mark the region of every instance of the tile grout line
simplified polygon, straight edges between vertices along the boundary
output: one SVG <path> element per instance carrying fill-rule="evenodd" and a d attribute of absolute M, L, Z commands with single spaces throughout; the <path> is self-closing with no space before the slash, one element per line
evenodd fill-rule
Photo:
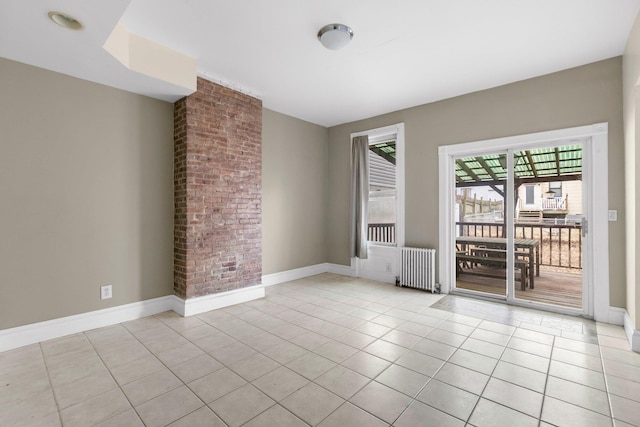
<path fill-rule="evenodd" d="M 124 328 L 131 337 L 132 337 L 152 355 L 164 368 L 170 372 L 190 391 L 203 403 L 203 405 L 173 421 L 174 422 L 187 416 L 199 410 L 203 407 L 208 407 L 207 403 L 202 400 L 196 393 L 192 391 L 189 387 L 183 380 L 173 373 L 170 367 L 166 365 L 163 361 L 159 359 L 155 353 L 151 350 L 131 331 L 122 323 L 117 324 Z M 123 386 L 148 377 L 155 374 L 160 371 L 151 373 L 128 383 L 121 385 L 113 376 L 110 368 L 106 364 L 104 360 L 91 341 L 89 337 L 86 337 L 103 363 L 116 384 L 142 423 L 145 424 L 140 414 L 127 395 L 124 391 Z M 138 406 L 165 395 L 181 387 L 177 387 L 167 391 L 144 402 L 141 402 Z M 160 318 L 156 317 L 156 315 L 152 315 L 152 317 L 157 320 L 177 334 L 182 336 L 179 332 L 172 328 Z M 105 421 L 121 414 L 116 414 L 102 421 Z M 200 356 L 196 356 L 186 361 L 192 360 Z M 184 338 L 193 344 L 187 337 L 182 337 Z"/>
<path fill-rule="evenodd" d="M 222 416 L 217 413 L 196 393 L 191 389 L 187 383 L 186 383 L 173 372 L 170 367 L 169 367 L 156 356 L 152 351 L 147 348 L 160 362 L 182 382 L 184 386 L 200 400 L 204 405 L 200 407 L 191 412 L 184 415 L 176 420 L 172 421 L 172 423 L 184 418 L 199 410 L 204 407 L 210 410 L 215 416 L 221 420 L 226 424 L 228 423 L 222 418 Z M 226 364 L 221 362 L 190 339 L 181 334 L 181 332 L 173 328 L 161 319 L 159 318 L 157 319 L 176 333 L 201 350 L 207 355 L 215 360 L 224 367 L 217 370 L 223 369 L 227 369 L 237 375 L 238 375 L 236 372 L 229 368 Z M 205 324 L 213 328 L 217 331 L 243 344 L 241 341 L 226 333 L 226 332 L 219 329 L 205 320 L 201 319 L 198 315 L 193 316 Z M 212 402 L 211 403 L 225 396 L 230 393 L 231 393 L 248 384 L 262 392 L 249 381 L 239 375 L 243 380 L 247 383 L 230 391 L 224 395 L 219 397 Z M 257 417 L 279 403 L 270 397 L 269 398 L 274 401 L 274 404 L 265 409 L 250 419 L 246 421 L 243 425 L 251 421 L 252 419 Z M 233 317 L 245 321 L 234 314 L 224 311 L 228 314 Z M 184 363 L 192 360 L 201 356 L 196 356 L 192 358 L 179 363 Z M 182 330 L 190 329 L 191 328 L 186 328 Z M 210 375 L 206 374 L 202 376 Z M 169 392 L 163 393 L 163 395 Z M 145 344 L 141 343 L 143 346 Z M 196 381 L 197 379 L 192 380 Z M 261 354 L 261 352 L 257 352 Z M 199 379 L 203 377 L 197 378 Z"/>
<path fill-rule="evenodd" d="M 85 338 L 89 343 L 94 352 L 100 360 L 102 364 L 107 371 L 117 387 L 120 391 L 136 414 L 138 418 L 142 421 L 142 419 L 135 409 L 134 405 L 132 403 L 118 382 L 113 375 L 110 369 L 105 362 L 102 356 L 96 348 L 94 344 L 86 333 L 91 331 L 86 331 L 82 333 Z M 100 422 L 105 421 L 122 414 L 127 411 L 123 411 L 123 412 L 115 414 L 103 420 L 98 421 Z M 117 325 L 124 327 L 121 322 Z M 102 395 L 107 393 L 111 391 L 111 390 L 101 394 Z M 127 330 L 128 334 L 130 332 Z"/>
<path fill-rule="evenodd" d="M 242 424 L 244 425 L 250 422 L 254 419 L 260 416 L 267 411 L 273 407 L 278 406 L 282 408 L 296 418 L 300 420 L 306 424 L 311 425 L 304 420 L 303 420 L 298 416 L 283 405 L 281 403 L 265 393 L 256 386 L 251 383 L 257 380 L 270 373 L 282 367 L 288 369 L 304 378 L 309 381 L 304 387 L 309 384 L 312 383 L 326 390 L 325 388 L 315 383 L 315 380 L 311 380 L 297 372 L 287 367 L 286 364 L 282 364 L 278 361 L 264 354 L 263 352 L 271 348 L 276 347 L 274 346 L 270 347 L 262 351 L 260 351 L 243 342 L 242 341 L 231 336 L 231 338 L 235 339 L 243 344 L 248 346 L 257 352 L 257 353 L 262 355 L 277 363 L 280 366 L 271 371 L 265 373 L 252 381 L 247 381 L 247 383 L 254 387 L 271 399 L 275 403 L 270 406 Z M 259 311 L 264 314 L 270 316 L 275 317 L 289 324 L 296 326 L 298 326 L 288 320 L 282 319 L 272 314 L 263 311 L 256 308 L 255 310 Z M 273 334 L 269 331 L 258 326 L 257 327 L 267 333 L 277 336 L 285 342 L 294 345 L 298 345 L 288 340 L 290 339 L 285 339 L 277 335 Z M 245 320 L 241 318 L 235 314 L 225 311 L 232 316 L 246 322 L 251 325 L 256 326 L 254 323 Z M 321 422 L 342 406 L 341 405 L 333 411 L 320 421 Z M 297 311 L 297 310 L 278 304 L 286 309 L 282 311 L 291 310 Z M 288 362 L 288 364 L 303 357 L 307 354 L 300 356 Z M 305 349 L 307 353 L 317 354 L 312 351 L 300 346 L 297 346 Z M 281 399 L 282 400 L 286 399 L 286 398 L 295 393 L 295 391 Z M 308 332 L 313 332 L 303 327 L 301 328 L 304 329 Z M 203 320 L 206 323 L 215 328 L 216 327 Z M 336 394 L 327 389 L 328 393 L 329 392 L 335 395 Z M 231 369 L 224 364 L 223 364 L 227 369 Z M 341 364 L 336 364 L 337 367 Z M 321 357 L 323 356 L 317 355 Z M 301 389 L 295 390 L 297 391 Z M 212 357 L 214 356 L 209 355 Z M 344 401 L 347 402 L 347 400 Z M 296 337 L 291 337 L 294 338 Z M 319 347 L 322 345 L 318 346 Z"/>
<path fill-rule="evenodd" d="M 424 384 L 412 399 L 410 403 L 401 412 L 391 424 L 396 423 L 408 409 L 411 405 L 417 401 L 426 405 L 432 408 L 434 407 L 418 400 L 417 396 L 421 394 L 428 385 L 435 377 L 442 368 L 455 353 L 454 351 L 444 362 L 433 374 L 433 376 L 430 376 L 428 381 Z M 439 326 L 450 318 L 452 314 L 451 314 L 444 319 L 423 338 L 424 339 Z M 443 411 L 441 411 L 437 408 L 433 408 L 435 409 L 450 416 L 454 418 L 459 419 Z M 415 372 L 417 372 L 409 368 L 405 368 Z M 461 348 L 458 345 L 457 349 Z M 433 355 L 429 357 L 434 357 Z M 464 342 L 459 345 L 461 345 L 465 342 Z M 408 349 L 411 350 L 412 348 Z"/>
<path fill-rule="evenodd" d="M 250 422 L 254 419 L 260 416 L 275 406 L 281 407 L 283 409 L 292 415 L 306 424 L 310 425 L 303 420 L 284 406 L 278 401 L 265 393 L 257 387 L 251 383 L 254 381 L 280 368 L 281 367 L 285 367 L 286 369 L 286 365 L 282 364 L 276 360 L 271 358 L 268 356 L 263 354 L 263 351 L 260 351 L 254 348 L 240 340 L 215 327 L 214 325 L 201 318 L 196 316 L 197 318 L 205 324 L 211 327 L 229 337 L 251 348 L 259 354 L 264 355 L 262 356 L 266 357 L 275 362 L 279 365 L 278 367 L 272 370 L 265 373 L 259 377 L 251 381 L 246 380 L 244 377 L 240 376 L 242 379 L 246 381 L 246 383 L 242 387 L 247 384 L 250 385 L 255 388 L 260 392 L 264 394 L 270 399 L 274 402 L 274 403 L 267 408 L 260 412 L 250 419 L 244 422 L 242 425 L 244 425 Z M 228 369 L 232 372 L 233 372 L 237 375 L 239 375 L 225 364 L 219 361 L 213 356 L 200 347 L 194 342 L 190 339 L 185 337 L 186 339 L 194 345 L 202 350 L 206 354 L 210 357 L 219 362 L 224 368 Z M 233 317 L 241 320 L 253 326 L 255 326 L 267 333 L 275 335 L 265 329 L 262 328 L 249 321 L 247 321 L 237 315 L 238 314 L 230 313 L 229 311 L 225 311 L 225 313 L 226 313 Z M 255 310 L 260 311 L 260 313 L 262 313 L 266 315 L 272 316 L 277 318 L 277 316 L 273 316 L 273 315 L 263 311 L 256 308 L 252 308 Z M 205 403 L 205 406 L 209 408 L 217 416 L 221 419 L 223 418 L 214 411 L 208 407 L 208 404 Z M 240 387 L 239 387 L 235 389 L 224 395 L 219 397 L 221 398 L 234 391 L 239 389 Z M 290 342 L 290 341 L 278 336 L 279 338 L 283 339 L 284 342 L 288 342 L 294 345 L 296 344 Z M 294 324 L 289 321 L 282 319 L 280 319 L 290 324 Z M 187 388 L 191 389 L 185 384 Z M 182 336 L 183 335 L 176 331 L 178 333 Z M 296 360 L 300 358 L 297 358 L 293 360 Z M 276 346 L 271 346 L 273 347 L 268 347 L 271 348 Z M 303 378 L 305 378 L 306 379 L 307 378 L 303 376 Z M 309 352 L 309 350 L 305 349 L 306 350 Z M 199 395 L 198 398 L 200 398 Z M 302 357 L 304 356 L 299 356 Z M 312 382 L 314 381 L 309 381 Z M 185 417 L 187 416 L 186 414 Z"/>
<path fill-rule="evenodd" d="M 361 410 L 377 419 L 381 419 L 378 416 L 372 413 L 367 410 L 356 405 L 349 401 L 350 397 L 349 399 L 343 399 L 346 401 L 329 414 L 322 420 L 324 420 L 330 416 L 346 403 L 353 405 Z M 363 320 L 364 323 L 371 322 L 375 319 L 381 316 L 386 315 L 387 312 L 393 309 L 400 307 L 402 303 L 392 307 L 388 310 L 382 313 L 376 313 L 378 315 L 368 320 L 355 316 L 359 319 Z M 386 332 L 383 336 L 393 331 L 398 331 L 398 327 L 407 322 L 411 321 L 411 319 L 400 319 L 404 321 L 394 327 L 390 328 L 390 331 Z M 355 393 L 354 395 L 363 389 L 368 385 L 375 381 L 375 379 L 383 373 L 381 371 L 376 377 L 372 378 L 368 378 L 368 382 Z M 411 398 L 411 402 L 396 418 L 393 422 L 396 422 L 397 420 L 408 408 L 416 399 L 410 396 L 407 396 Z M 363 349 L 355 348 L 358 352 L 362 351 L 375 357 L 379 357 L 367 352 Z M 411 347 L 406 347 L 384 340 L 382 341 L 388 342 L 392 344 L 398 345 L 407 349 L 407 350 L 411 350 Z M 346 328 L 348 329 L 343 335 L 351 331 L 355 330 L 355 328 Z M 315 380 L 310 380 L 311 382 L 324 389 L 326 389 L 320 385 L 315 382 Z M 374 341 L 382 340 L 382 336 L 379 337 L 371 336 L 376 339 Z M 430 381 L 431 377 L 428 382 L 422 387 L 418 393 L 419 394 Z M 400 393 L 406 396 L 407 395 L 403 393 L 390 387 L 390 389 Z M 360 309 L 366 309 L 366 305 L 365 307 L 357 307 L 353 310 Z M 390 366 L 396 365 L 395 361 L 389 361 L 391 365 Z M 325 308 L 329 310 L 336 311 L 329 308 L 319 306 L 315 305 L 320 308 Z M 333 341 L 337 341 L 336 338 L 326 337 Z M 424 313 L 421 313 L 427 309 L 425 309 L 419 313 L 415 313 L 416 316 Z M 330 320 L 320 319 L 327 322 L 334 323 Z M 385 325 L 373 322 L 374 323 L 386 327 L 390 327 Z M 344 315 L 351 315 L 348 313 L 344 313 L 338 312 Z M 338 363 L 337 366 L 342 366 L 342 362 Z M 442 318 L 440 324 L 446 320 Z M 312 350 L 308 350 L 315 354 L 317 354 Z M 331 390 L 327 390 L 329 392 L 335 394 Z M 437 328 L 433 328 L 431 332 L 436 329 Z M 385 372 L 386 371 L 389 367 L 385 368 Z M 371 303 L 376 303 L 379 299 L 378 300 Z M 379 383 L 380 384 L 387 387 L 386 385 Z M 422 340 L 426 337 L 421 337 Z M 367 334 L 365 334 L 365 335 L 372 336 Z M 313 330 L 312 332 L 316 333 Z M 346 369 L 350 368 L 345 367 Z M 412 369 L 406 368 L 410 370 Z M 381 421 L 385 422 L 384 420 Z M 311 304 L 314 305 L 316 304 Z M 399 331 L 402 332 L 404 331 Z M 387 359 L 382 359 L 385 360 Z"/>
<path fill-rule="evenodd" d="M 54 400 L 56 406 L 58 418 L 59 422 L 60 420 L 60 425 L 63 426 L 62 415 L 61 413 L 62 411 L 58 402 L 58 399 L 55 392 L 51 378 L 49 367 L 47 363 L 46 356 L 42 347 L 42 342 L 38 342 L 38 346 L 44 367 L 47 374 L 47 377 L 52 396 Z"/>
<path fill-rule="evenodd" d="M 600 354 L 600 362 L 603 368 L 603 374 L 605 381 L 607 397 L 610 403 L 610 394 L 608 391 L 608 383 L 606 383 L 606 377 L 604 374 L 604 357 L 602 357 L 602 346 L 596 341 Z M 557 338 L 571 339 L 561 336 L 554 335 L 554 340 L 552 346 L 552 353 L 554 348 L 556 348 L 556 342 Z M 550 369 L 548 368 L 546 376 L 545 385 L 545 390 L 543 396 L 546 397 L 546 392 L 547 382 L 550 376 Z M 558 399 L 566 403 L 577 406 L 583 409 L 588 410 L 588 408 L 568 402 L 562 399 Z M 613 412 L 611 407 L 610 409 L 610 413 L 608 418 L 613 422 Z M 599 372 L 589 368 L 584 368 L 578 365 L 571 364 L 572 366 L 576 366 L 596 372 Z M 591 386 L 579 383 L 576 384 L 591 388 Z M 584 322 L 580 322 L 585 329 L 587 326 Z M 554 360 L 550 355 L 549 364 Z M 543 402 L 543 406 L 541 409 L 541 415 L 544 405 L 544 400 Z M 578 341 L 587 342 L 589 341 L 578 340 Z M 595 411 L 591 411 L 599 414 L 601 413 Z M 570 382 L 574 383 L 574 381 L 566 380 Z M 540 417 L 540 423 L 543 421 Z M 587 353 L 585 356 L 589 356 Z M 558 347 L 561 349 L 563 347 Z M 579 352 L 583 354 L 585 353 Z"/>
<path fill-rule="evenodd" d="M 314 349 L 309 349 L 299 346 L 291 341 L 290 339 L 285 339 L 276 335 L 277 336 L 282 339 L 286 342 L 291 344 L 302 348 L 306 351 L 305 355 L 300 356 L 290 361 L 286 364 L 282 364 L 278 361 L 264 354 L 263 351 L 267 350 L 259 351 L 252 347 L 255 350 L 260 354 L 272 360 L 282 367 L 289 369 L 286 365 L 305 356 L 307 353 L 311 353 L 320 357 L 325 357 L 320 355 L 314 351 L 316 348 L 320 347 L 325 344 L 314 347 Z M 353 405 L 348 399 L 344 399 L 340 396 L 336 395 L 333 391 L 327 389 L 321 385 L 315 382 L 316 379 L 310 379 L 293 370 L 291 371 L 299 375 L 300 375 L 307 380 L 309 385 L 311 383 L 317 386 L 343 400 L 345 401 L 335 409 L 328 414 L 318 424 L 320 423 L 330 416 L 346 403 Z M 248 420 L 245 424 L 258 417 L 271 408 L 276 405 L 282 408 L 297 418 L 300 419 L 299 417 L 284 406 L 279 402 L 267 395 L 268 397 L 272 399 L 275 403 L 268 408 L 256 415 L 250 420 Z M 326 335 L 318 334 L 318 332 L 313 331 L 304 327 L 301 328 L 304 329 L 308 332 L 314 333 L 329 339 L 327 342 L 338 342 L 335 338 L 327 337 Z M 263 311 L 258 308 L 255 309 L 266 315 L 270 315 L 286 322 L 289 324 L 296 326 L 294 323 L 288 320 L 282 319 L 276 315 L 271 314 Z M 289 307 L 278 304 L 286 309 L 282 311 L 292 310 L 304 314 L 306 314 L 294 308 Z M 248 322 L 236 315 L 227 311 L 227 313 L 231 315 L 252 325 L 256 326 L 256 325 L 251 322 Z M 374 417 L 379 419 L 379 418 L 367 411 L 355 405 L 354 406 L 360 409 Z M 310 316 L 321 320 L 325 322 L 334 323 L 329 320 L 327 320 L 314 316 Z M 373 379 L 368 378 L 369 381 L 363 386 L 360 390 L 373 381 Z M 330 359 L 326 359 L 336 364 L 336 366 L 344 366 L 340 363 L 337 363 Z M 265 332 L 271 334 L 273 333 L 257 326 L 261 329 Z M 256 380 L 269 373 L 274 371 L 269 371 L 256 379 Z M 344 332 L 346 333 L 353 330 L 353 328 L 347 328 L 348 330 Z M 314 305 L 319 308 L 326 308 L 324 307 L 318 306 L 312 303 L 310 305 Z M 305 305 L 310 303 L 304 301 L 300 301 Z M 293 392 L 281 400 L 287 399 L 285 398 L 296 392 Z M 206 323 L 215 328 L 216 327 L 203 320 Z M 354 347 L 357 351 L 363 351 L 359 349 Z M 305 424 L 309 424 L 306 421 L 302 420 Z M 349 313 L 341 313 L 343 316 Z M 246 382 L 253 386 L 252 382 Z M 239 340 L 238 341 L 246 345 L 248 345 Z M 322 373 L 318 378 L 323 375 Z M 340 312 L 335 311 L 339 314 Z M 225 367 L 227 366 L 223 364 Z M 358 307 L 354 308 L 357 309 Z"/>
<path fill-rule="evenodd" d="M 514 330 L 509 336 L 509 340 L 505 345 L 496 364 L 489 375 L 489 379 L 483 388 L 476 403 L 470 413 L 469 418 L 465 421 L 468 425 L 470 422 L 470 420 L 478 405 L 480 401 L 483 397 L 482 396 L 486 389 L 496 369 L 498 364 L 502 359 L 502 357 L 506 351 L 508 347 L 507 347 L 513 336 L 518 327 L 514 325 Z M 514 408 L 508 407 L 497 402 L 493 402 L 499 405 L 504 406 L 515 411 L 523 413 L 524 412 L 519 411 Z M 482 322 L 480 322 L 474 331 L 478 329 Z M 470 338 L 471 334 L 467 337 Z M 483 319 L 484 322 L 487 319 Z M 495 322 L 498 323 L 500 322 Z M 486 399 L 489 400 L 491 399 Z"/>
<path fill-rule="evenodd" d="M 609 382 L 607 378 L 606 372 L 606 368 L 604 362 L 604 356 L 602 352 L 602 347 L 600 344 L 600 340 L 599 335 L 597 335 L 598 343 L 598 349 L 600 356 L 602 371 L 607 399 L 607 401 L 610 413 L 610 417 L 613 425 L 615 425 L 615 421 L 613 408 L 609 386 Z"/>
<path fill-rule="evenodd" d="M 102 356 L 88 336 L 85 337 L 89 342 L 97 355 L 98 356 L 119 389 L 140 421 L 145 424 L 141 416 L 122 387 L 127 384 L 121 385 L 116 379 L 104 360 Z M 125 329 L 130 336 L 131 336 L 151 354 L 164 366 L 164 368 L 173 373 L 167 365 L 163 362 L 143 343 L 122 323 L 117 324 Z M 176 389 L 171 389 L 147 401 L 140 403 L 140 405 L 175 390 Z M 156 374 L 155 372 L 149 374 L 128 383 L 129 384 Z M 105 421 L 120 415 L 127 411 L 123 411 L 122 413 L 116 414 L 101 421 Z M 153 317 L 164 324 L 165 323 L 154 315 L 149 317 Z M 187 385 L 180 379 L 176 376 L 183 384 L 185 386 Z M 206 403 L 203 402 L 205 407 Z M 86 335 L 86 332 L 82 333 Z M 201 409 L 199 408 L 195 410 Z"/>
<path fill-rule="evenodd" d="M 543 396 L 538 419 L 538 425 L 540 426 L 542 422 L 542 416 L 547 395 L 547 387 L 549 379 L 550 373 L 550 367 L 552 360 L 553 355 L 553 351 L 555 348 L 555 342 L 558 337 L 552 334 L 553 340 L 551 346 L 551 351 L 549 355 L 549 361 L 547 367 L 547 371 L 545 377 L 545 383 L 543 391 Z"/>
<path fill-rule="evenodd" d="M 353 406 L 375 418 L 385 423 L 387 422 L 383 420 L 376 415 L 370 412 L 365 409 L 358 406 L 351 402 L 350 399 L 363 389 L 373 382 L 374 382 L 376 377 L 382 374 L 382 372 L 372 379 L 363 375 L 368 380 L 366 384 L 356 391 L 352 396 L 347 399 L 343 399 L 344 402 L 324 417 L 318 424 L 322 423 L 325 420 L 347 403 Z M 365 323 L 371 322 L 375 319 L 385 314 L 389 311 L 397 307 L 398 306 L 390 308 L 384 312 L 380 313 L 376 312 L 377 314 L 376 316 L 368 320 L 357 316 L 351 316 L 363 321 L 363 323 L 357 326 L 360 326 Z M 355 307 L 350 313 L 346 313 L 338 312 L 344 315 L 350 315 L 353 311 L 361 309 L 365 309 L 366 311 L 366 306 L 362 307 L 357 307 L 353 306 Z M 314 378 L 314 380 L 310 380 L 310 382 L 322 388 L 335 395 L 331 390 L 328 390 L 321 385 L 316 383 Z M 367 354 L 372 354 L 363 350 L 368 346 L 366 346 L 362 349 L 354 347 L 357 351 L 355 354 L 359 352 L 363 352 Z M 346 327 L 347 331 L 340 335 L 341 336 L 351 331 L 355 331 L 355 327 Z M 350 369 L 350 368 L 343 366 L 342 363 L 350 358 L 348 358 L 336 364 L 336 366 L 341 366 L 346 369 Z M 382 337 L 377 337 L 364 333 L 362 334 L 366 335 L 376 339 L 372 342 L 382 339 Z M 323 336 L 330 339 L 331 341 L 338 342 L 337 339 L 338 337 L 333 338 L 322 335 Z M 318 346 L 311 350 L 308 350 L 312 353 L 317 355 L 318 354 L 314 352 L 315 348 L 320 348 L 323 344 Z M 331 323 L 338 324 L 330 320 L 320 319 Z M 389 329 L 391 330 L 388 333 L 392 331 L 397 330 L 397 327 Z M 391 366 L 396 363 L 390 360 Z M 406 323 L 407 319 L 399 325 Z M 375 303 L 380 299 L 370 303 Z M 371 356 L 377 357 L 375 354 Z M 309 332 L 318 333 L 313 331 Z M 318 378 L 323 375 L 322 373 Z M 325 308 L 324 306 L 319 308 Z M 386 325 L 380 325 L 386 327 Z M 342 399 L 339 395 L 338 397 Z M 299 311 L 294 309 L 292 310 Z M 379 324 L 374 322 L 372 323 Z M 345 327 L 342 324 L 341 326 Z M 349 345 L 344 343 L 342 344 Z M 318 355 L 322 357 L 324 356 Z M 388 369 L 388 367 L 384 370 Z M 316 304 L 311 304 L 314 305 Z M 334 311 L 336 310 L 331 310 Z"/>
<path fill-rule="evenodd" d="M 447 363 L 451 363 L 456 366 L 476 372 L 483 373 L 470 368 L 465 367 L 454 363 L 449 361 L 457 351 L 461 349 L 461 347 L 471 336 L 476 330 L 482 330 L 497 333 L 499 332 L 492 331 L 485 329 L 479 328 L 483 321 L 487 320 L 483 318 L 477 318 L 481 321 L 475 326 L 473 328 L 472 332 L 457 346 L 455 351 L 449 356 L 447 358 L 444 362 L 434 373 L 425 384 L 419 391 L 416 395 L 417 396 L 424 390 L 431 381 L 435 379 L 435 377 L 438 373 Z M 446 321 L 448 321 L 454 313 L 449 312 L 452 313 L 448 317 L 443 319 L 438 325 L 434 327 L 432 331 L 428 334 L 422 339 L 427 339 L 428 335 L 435 330 L 437 330 L 440 325 Z M 433 405 L 425 404 L 431 407 L 452 417 L 463 421 L 468 424 L 469 420 L 462 420 L 462 419 L 447 413 L 439 409 L 432 406 Z M 486 383 L 482 392 L 478 396 L 478 400 L 474 406 L 474 407 L 470 413 L 469 418 L 470 418 L 478 403 L 482 397 L 483 392 L 486 387 Z M 396 422 L 400 417 L 408 408 L 411 404 L 405 408 L 394 422 Z M 492 371 L 488 376 L 490 381 L 493 376 L 493 372 L 495 371 L 496 367 L 494 367 Z M 455 388 L 465 391 L 467 391 L 451 384 L 445 383 Z M 414 397 L 411 403 L 413 403 L 416 401 L 423 403 Z M 507 347 L 506 344 L 501 353 L 500 358 Z M 513 337 L 515 330 L 509 335 L 510 339 Z M 491 342 L 482 340 L 478 340 L 480 341 L 492 344 Z M 481 354 L 473 352 L 474 351 L 466 350 L 472 353 L 481 355 Z M 436 358 L 435 356 L 428 355 L 428 356 Z M 417 372 L 412 369 L 406 368 L 415 372 Z M 467 316 L 470 317 L 476 318 L 474 316 Z M 459 322 L 451 321 L 454 323 L 458 323 Z M 441 344 L 449 345 L 445 343 L 441 343 Z M 412 347 L 408 349 L 412 351 Z M 498 358 L 498 362 L 502 359 Z M 424 353 L 418 351 L 419 353 L 424 354 Z M 499 323 L 498 321 L 494 323 Z M 465 326 L 470 326 L 469 324 Z M 508 326 L 513 326 L 512 324 Z M 468 392 L 474 394 L 474 393 Z M 476 339 L 478 338 L 473 338 Z M 486 375 L 488 374 L 483 374 Z M 488 385 L 488 380 L 487 383 Z M 497 362 L 496 365 L 497 366 Z"/>

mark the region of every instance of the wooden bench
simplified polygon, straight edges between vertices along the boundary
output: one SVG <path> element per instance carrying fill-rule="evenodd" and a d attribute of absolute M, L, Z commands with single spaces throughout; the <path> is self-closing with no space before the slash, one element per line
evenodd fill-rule
<path fill-rule="evenodd" d="M 464 252 L 456 252 L 457 268 L 457 273 L 464 272 L 468 274 L 472 274 L 485 277 L 502 278 L 504 277 L 502 276 L 485 273 L 474 272 L 472 267 L 466 270 L 463 269 L 463 264 L 473 267 L 475 265 L 498 266 L 506 266 L 506 257 L 487 256 L 488 254 L 481 255 L 473 254 L 468 254 Z M 515 258 L 515 268 L 520 270 L 520 276 L 521 290 L 525 290 L 528 281 L 529 265 L 528 261 L 523 259 Z"/>
<path fill-rule="evenodd" d="M 471 249 L 469 254 L 473 256 L 490 257 L 502 258 L 506 258 L 507 251 L 505 249 L 491 248 L 477 247 Z M 528 259 L 530 255 L 529 252 L 516 250 L 514 253 L 516 259 L 524 258 Z"/>

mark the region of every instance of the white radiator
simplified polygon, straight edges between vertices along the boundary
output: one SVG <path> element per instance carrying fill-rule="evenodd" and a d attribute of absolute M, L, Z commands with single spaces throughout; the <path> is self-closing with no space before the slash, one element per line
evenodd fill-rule
<path fill-rule="evenodd" d="M 425 290 L 436 291 L 435 276 L 435 259 L 436 249 L 415 248 L 403 247 L 401 251 L 400 285 Z"/>

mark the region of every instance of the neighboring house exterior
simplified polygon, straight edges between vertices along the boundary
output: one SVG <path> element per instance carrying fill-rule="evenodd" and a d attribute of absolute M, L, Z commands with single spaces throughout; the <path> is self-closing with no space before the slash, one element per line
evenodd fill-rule
<path fill-rule="evenodd" d="M 541 211 L 545 217 L 564 217 L 568 215 L 581 215 L 583 211 L 582 181 L 574 180 L 575 181 L 552 182 L 548 182 L 532 184 L 523 184 L 518 190 L 518 210 L 537 211 Z"/>

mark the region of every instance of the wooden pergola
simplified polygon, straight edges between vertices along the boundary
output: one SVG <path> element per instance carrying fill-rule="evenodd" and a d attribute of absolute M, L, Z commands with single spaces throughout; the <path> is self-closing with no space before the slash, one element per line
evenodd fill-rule
<path fill-rule="evenodd" d="M 524 184 L 534 183 L 582 180 L 582 147 L 578 144 L 565 146 L 518 151 L 514 153 L 515 174 L 514 185 L 516 193 L 519 187 Z M 505 188 L 507 176 L 506 161 L 506 155 L 502 154 L 460 158 L 455 161 L 456 188 L 480 186 L 489 186 L 505 199 Z"/>
<path fill-rule="evenodd" d="M 563 146 L 518 151 L 514 152 L 514 200 L 517 199 L 518 189 L 525 184 L 534 184 L 548 182 L 582 180 L 582 145 L 568 145 Z M 505 154 L 458 158 L 455 163 L 456 187 L 461 188 L 488 186 L 503 198 L 505 207 L 508 197 L 506 190 L 507 170 L 506 166 L 507 162 Z M 503 226 L 503 234 L 507 231 Z"/>

